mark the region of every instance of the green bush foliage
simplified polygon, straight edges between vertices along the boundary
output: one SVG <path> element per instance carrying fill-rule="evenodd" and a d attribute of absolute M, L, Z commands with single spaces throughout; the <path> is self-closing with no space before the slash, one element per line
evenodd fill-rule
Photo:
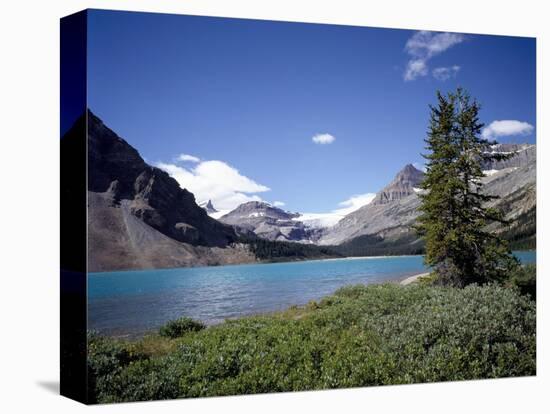
<path fill-rule="evenodd" d="M 305 390 L 532 375 L 536 374 L 535 303 L 515 289 L 492 285 L 480 287 L 472 285 L 462 289 L 428 286 L 419 284 L 402 287 L 392 284 L 346 287 L 319 301 L 272 315 L 251 317 L 234 320 L 174 339 L 169 338 L 171 351 L 131 358 L 131 349 L 142 349 L 135 343 L 123 343 L 100 337 L 93 337 L 90 357 L 95 377 L 92 390 L 100 402 L 109 402 Z"/>
<path fill-rule="evenodd" d="M 87 339 L 88 343 L 88 353 L 87 357 L 88 373 L 88 385 L 90 402 L 109 402 L 112 395 L 118 395 L 123 391 L 120 387 L 120 383 L 119 376 L 128 365 L 132 362 L 138 361 L 148 357 L 138 351 L 134 344 L 103 337 L 94 332 L 90 332 Z"/>
<path fill-rule="evenodd" d="M 159 329 L 159 335 L 163 337 L 171 338 L 175 338 L 180 337 L 184 335 L 189 332 L 194 332 L 202 330 L 206 327 L 202 322 L 193 320 L 193 319 L 187 317 L 183 317 L 176 320 L 170 321 L 164 325 Z"/>
<path fill-rule="evenodd" d="M 528 295 L 532 300 L 536 300 L 536 265 L 531 264 L 519 267 L 512 274 L 507 284 L 509 286 L 513 286 L 519 289 L 520 292 L 524 295 Z"/>

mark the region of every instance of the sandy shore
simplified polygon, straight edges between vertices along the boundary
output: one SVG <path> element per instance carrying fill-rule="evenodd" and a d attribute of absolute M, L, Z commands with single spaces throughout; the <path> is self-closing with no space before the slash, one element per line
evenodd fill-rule
<path fill-rule="evenodd" d="M 304 260 L 307 261 L 328 261 L 349 260 L 353 260 L 374 259 L 397 258 L 420 256 L 422 255 L 382 255 L 378 256 L 357 256 L 339 257 L 320 259 L 316 259 Z"/>
<path fill-rule="evenodd" d="M 424 272 L 426 273 L 422 273 L 408 277 L 400 282 L 400 285 L 408 285 L 416 281 L 421 277 L 427 276 L 431 273 L 427 272 Z"/>

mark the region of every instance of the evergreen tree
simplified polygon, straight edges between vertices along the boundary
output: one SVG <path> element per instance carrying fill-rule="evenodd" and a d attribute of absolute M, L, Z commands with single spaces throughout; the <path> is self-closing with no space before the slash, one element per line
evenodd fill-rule
<path fill-rule="evenodd" d="M 438 105 L 430 107 L 431 111 L 428 135 L 425 141 L 429 152 L 423 156 L 427 159 L 426 174 L 422 187 L 425 191 L 420 195 L 422 201 L 421 212 L 417 229 L 425 239 L 426 245 L 425 263 L 433 268 L 440 283 L 455 286 L 464 286 L 471 283 L 485 283 L 502 280 L 518 263 L 511 253 L 506 241 L 494 233 L 487 231 L 487 225 L 495 221 L 505 223 L 502 213 L 494 208 L 486 206 L 488 202 L 497 198 L 483 193 L 482 177 L 482 161 L 501 160 L 512 156 L 492 153 L 489 147 L 495 143 L 482 138 L 480 133 L 483 126 L 478 117 L 480 105 L 460 88 L 446 96 L 437 93 Z"/>

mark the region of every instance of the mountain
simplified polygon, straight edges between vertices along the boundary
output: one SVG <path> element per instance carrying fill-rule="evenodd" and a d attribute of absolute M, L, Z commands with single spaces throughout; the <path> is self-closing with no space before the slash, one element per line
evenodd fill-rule
<path fill-rule="evenodd" d="M 419 187 L 424 178 L 424 173 L 416 168 L 412 164 L 407 164 L 395 177 L 392 182 L 378 193 L 372 203 L 374 205 L 388 204 L 405 198 L 419 191 Z"/>
<path fill-rule="evenodd" d="M 482 169 L 485 171 L 490 171 L 492 172 L 501 170 L 507 168 L 518 168 L 536 162 L 536 146 L 531 144 L 522 144 L 500 143 L 491 146 L 489 153 L 508 154 L 515 153 L 515 155 L 507 160 L 495 161 L 486 161 L 482 163 Z"/>
<path fill-rule="evenodd" d="M 87 142 L 88 176 L 88 271 L 100 271 L 248 263 L 260 260 L 275 261 L 363 254 L 416 253 L 422 246 L 412 228 L 418 214 L 420 200 L 417 193 L 424 174 L 411 165 L 405 166 L 386 187 L 379 192 L 373 201 L 341 219 L 335 226 L 328 228 L 315 228 L 305 223 L 306 217 L 260 202 L 245 203 L 225 215 L 221 212 L 209 213 L 224 216 L 218 221 L 206 212 L 216 210 L 210 200 L 202 207 L 197 204 L 192 193 L 180 187 L 176 180 L 163 171 L 147 164 L 136 150 L 88 110 L 61 139 L 61 151 L 66 162 Z M 511 225 L 505 227 L 493 224 L 489 228 L 511 240 L 516 247 L 534 247 L 536 231 L 536 147 L 532 145 L 499 144 L 490 148 L 495 152 L 518 152 L 511 159 L 486 165 L 485 192 L 502 197 L 491 203 L 503 210 Z M 66 196 L 77 194 L 72 187 Z M 319 247 L 313 244 L 337 246 Z"/>
<path fill-rule="evenodd" d="M 407 166 L 399 172 L 391 183 L 379 192 L 373 202 L 346 216 L 331 228 L 327 229 L 319 240 L 319 244 L 344 246 L 338 250 L 344 254 L 357 254 L 375 251 L 385 255 L 390 248 L 394 252 L 407 253 L 420 251 L 421 243 L 412 227 L 419 214 L 420 200 L 417 194 L 419 185 L 423 178 L 423 173 L 411 165 Z M 496 224 L 489 225 L 489 229 L 499 233 L 512 241 L 512 246 L 520 247 L 534 244 L 536 225 L 536 146 L 528 144 L 499 144 L 491 147 L 491 151 L 504 153 L 517 152 L 513 157 L 505 161 L 486 163 L 483 167 L 486 173 L 484 191 L 488 194 L 496 195 L 501 198 L 490 203 L 504 211 L 506 218 L 512 223 L 506 227 Z M 387 246 L 386 251 L 380 246 Z"/>
<path fill-rule="evenodd" d="M 97 193 L 103 193 L 112 199 L 114 204 L 125 203 L 133 215 L 160 232 L 178 241 L 198 245 L 224 247 L 235 240 L 235 232 L 230 228 L 212 219 L 196 204 L 193 194 L 181 188 L 175 179 L 171 177 L 164 171 L 146 164 L 135 149 L 103 124 L 104 123 L 89 111 L 88 121 L 88 190 Z"/>
<path fill-rule="evenodd" d="M 219 222 L 208 216 L 205 210 L 198 206 L 192 193 L 180 187 L 176 180 L 163 171 L 147 164 L 136 150 L 109 128 L 89 110 L 85 115 L 87 119 L 88 159 L 88 259 L 89 271 L 150 268 L 252 262 L 256 259 L 246 246 L 238 242 L 238 236 L 233 228 Z M 69 145 L 72 140 L 81 140 L 87 138 L 70 130 L 62 140 L 62 145 Z"/>
<path fill-rule="evenodd" d="M 213 205 L 211 200 L 208 200 L 208 202 L 204 202 L 198 205 L 202 208 L 210 215 L 216 213 L 218 213 L 218 210 L 215 209 Z"/>
<path fill-rule="evenodd" d="M 388 185 L 378 192 L 374 200 L 370 203 L 347 215 L 334 226 L 328 229 L 319 241 L 320 244 L 329 245 L 338 245 L 347 240 L 367 234 L 375 234 L 382 233 L 385 237 L 394 233 L 396 227 L 412 222 L 417 216 L 418 198 L 416 194 L 424 174 L 409 163 L 402 169 Z M 401 232 L 401 228 L 397 232 Z"/>
<path fill-rule="evenodd" d="M 240 205 L 235 209 L 218 219 L 222 222 L 234 226 L 241 232 L 246 231 L 251 232 L 260 237 L 267 240 L 278 241 L 311 242 L 316 239 L 319 230 L 307 226 L 299 220 L 300 214 L 288 212 L 264 202 L 252 201 Z"/>
<path fill-rule="evenodd" d="M 491 175 L 487 176 L 485 190 L 487 194 L 500 196 L 500 199 L 493 201 L 489 204 L 496 207 L 504 213 L 504 218 L 510 222 L 510 226 L 503 226 L 493 222 L 488 228 L 498 233 L 510 241 L 512 248 L 517 249 L 536 248 L 536 145 L 530 145 L 508 161 L 514 166 L 491 171 Z"/>

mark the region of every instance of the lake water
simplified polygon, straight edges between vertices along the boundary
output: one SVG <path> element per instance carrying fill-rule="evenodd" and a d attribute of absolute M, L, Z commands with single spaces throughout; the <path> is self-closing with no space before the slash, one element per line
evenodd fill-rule
<path fill-rule="evenodd" d="M 294 304 L 300 305 L 330 294 L 344 285 L 377 283 L 399 279 L 426 271 L 422 256 L 403 256 L 399 257 L 374 257 L 264 264 L 257 264 L 133 271 L 90 273 L 88 280 L 88 328 L 108 335 L 135 336 L 157 328 L 168 320 L 186 316 L 212 324 L 240 316 L 282 310 Z M 535 263 L 536 251 L 514 253 L 524 263 Z"/>

